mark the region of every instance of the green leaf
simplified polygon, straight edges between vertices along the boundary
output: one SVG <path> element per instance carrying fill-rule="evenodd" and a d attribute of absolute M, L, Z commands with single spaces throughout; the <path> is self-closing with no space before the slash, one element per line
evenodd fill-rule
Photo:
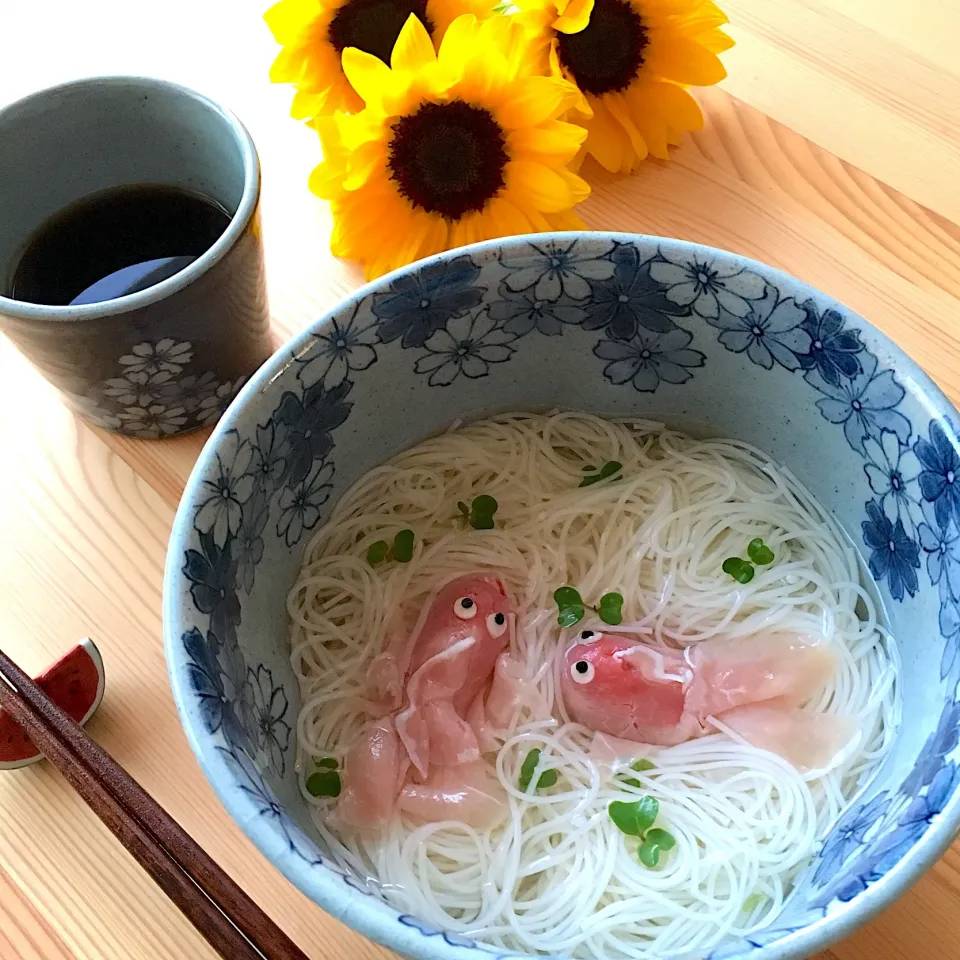
<path fill-rule="evenodd" d="M 537 783 L 537 790 L 548 788 L 556 784 L 558 780 L 558 774 L 556 769 L 548 769 L 541 774 Z"/>
<path fill-rule="evenodd" d="M 463 516 L 468 517 L 470 512 L 469 508 L 464 501 L 457 501 L 457 506 L 458 510 Z"/>
<path fill-rule="evenodd" d="M 336 770 L 339 765 L 337 759 L 333 757 L 328 757 L 318 758 L 314 757 L 314 763 L 317 767 Z"/>
<path fill-rule="evenodd" d="M 742 584 L 748 583 L 753 579 L 755 571 L 753 566 L 749 562 L 745 561 L 738 557 L 730 557 L 725 560 L 722 565 L 723 572 L 731 576 L 738 582 Z"/>
<path fill-rule="evenodd" d="M 622 464 L 616 461 L 606 461 L 597 472 L 584 476 L 579 485 L 581 488 L 589 486 L 595 483 L 613 476 L 620 472 L 623 468 Z"/>
<path fill-rule="evenodd" d="M 753 893 L 745 899 L 741 908 L 742 912 L 749 913 L 766 900 L 767 898 L 764 894 L 758 893 Z"/>
<path fill-rule="evenodd" d="M 610 625 L 619 625 L 622 621 L 622 609 L 623 599 L 622 595 L 616 592 L 605 593 L 601 598 L 598 612 L 601 620 Z"/>
<path fill-rule="evenodd" d="M 558 623 L 563 627 L 571 627 L 580 621 L 585 616 L 585 605 L 577 590 L 569 586 L 563 586 L 554 591 L 554 599 L 558 606 Z"/>
<path fill-rule="evenodd" d="M 382 540 L 378 540 L 372 544 L 368 548 L 366 556 L 367 561 L 371 566 L 381 562 L 386 558 L 389 547 L 386 541 Z"/>
<path fill-rule="evenodd" d="M 641 844 L 638 850 L 638 858 L 643 865 L 649 868 L 653 868 L 657 866 L 659 862 L 661 849 L 655 842 L 646 838 Z"/>
<path fill-rule="evenodd" d="M 659 863 L 661 852 L 667 852 L 675 847 L 676 842 L 673 836 L 665 830 L 658 828 L 654 828 L 649 831 L 644 838 L 638 850 L 638 856 L 641 863 L 649 868 L 656 867 Z"/>
<path fill-rule="evenodd" d="M 625 785 L 637 788 L 642 788 L 642 783 L 635 778 L 631 778 L 627 777 L 622 779 L 622 783 Z"/>
<path fill-rule="evenodd" d="M 654 797 L 646 796 L 634 802 L 613 801 L 608 808 L 610 817 L 621 832 L 627 835 L 640 837 L 655 821 L 659 812 L 659 803 Z"/>
<path fill-rule="evenodd" d="M 554 591 L 553 598 L 557 602 L 558 606 L 562 606 L 578 604 L 583 605 L 582 599 L 578 591 L 574 588 L 568 585 L 564 585 Z"/>
<path fill-rule="evenodd" d="M 772 563 L 774 559 L 774 555 L 770 548 L 766 546 L 762 538 L 755 538 L 749 544 L 747 549 L 748 555 L 753 562 L 759 565 L 766 565 Z"/>
<path fill-rule="evenodd" d="M 338 797 L 341 792 L 341 780 L 339 774 L 333 770 L 323 770 L 313 774 L 307 778 L 305 785 L 308 792 L 315 797 Z"/>
<path fill-rule="evenodd" d="M 632 769 L 638 772 L 646 772 L 655 768 L 655 764 L 648 759 L 642 758 L 630 765 Z"/>
<path fill-rule="evenodd" d="M 529 786 L 540 758 L 541 751 L 536 748 L 529 751 L 522 764 L 518 781 L 518 786 L 522 792 L 526 792 Z"/>
<path fill-rule="evenodd" d="M 665 852 L 673 849 L 676 845 L 676 841 L 672 834 L 661 828 L 652 828 L 646 835 L 646 840 L 652 840 Z"/>
<path fill-rule="evenodd" d="M 409 529 L 405 529 L 398 532 L 394 538 L 393 547 L 393 556 L 398 562 L 407 563 L 412 559 L 415 535 L 413 531 Z"/>
<path fill-rule="evenodd" d="M 495 525 L 493 519 L 498 507 L 498 502 L 494 497 L 487 495 L 481 495 L 473 499 L 469 520 L 471 526 L 475 529 L 493 529 Z"/>

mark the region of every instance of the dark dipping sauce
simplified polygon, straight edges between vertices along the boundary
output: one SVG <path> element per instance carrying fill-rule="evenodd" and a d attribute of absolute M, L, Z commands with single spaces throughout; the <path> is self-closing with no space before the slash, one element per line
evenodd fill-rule
<path fill-rule="evenodd" d="M 85 197 L 56 213 L 43 223 L 29 240 L 15 268 L 7 295 L 18 301 L 50 306 L 89 304 L 111 300 L 146 289 L 178 273 L 207 251 L 222 236 L 231 218 L 220 205 L 203 196 L 170 185 L 142 184 L 110 189 Z"/>

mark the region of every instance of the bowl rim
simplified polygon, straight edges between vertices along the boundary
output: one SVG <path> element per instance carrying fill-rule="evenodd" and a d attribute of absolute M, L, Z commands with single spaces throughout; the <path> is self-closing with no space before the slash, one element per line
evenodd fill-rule
<path fill-rule="evenodd" d="M 278 832 L 236 785 L 237 777 L 214 747 L 216 735 L 208 733 L 186 700 L 191 691 L 180 640 L 187 618 L 180 614 L 180 560 L 192 535 L 192 519 L 202 482 L 215 460 L 216 449 L 255 398 L 275 381 L 333 318 L 361 303 L 368 295 L 433 264 L 467 254 L 485 262 L 493 252 L 553 242 L 610 241 L 709 256 L 718 262 L 751 268 L 799 302 L 813 298 L 843 311 L 861 327 L 865 342 L 882 362 L 895 367 L 931 416 L 956 419 L 960 414 L 943 392 L 909 355 L 871 322 L 835 298 L 780 269 L 758 260 L 704 244 L 662 236 L 611 231 L 571 231 L 504 237 L 442 252 L 407 265 L 361 286 L 279 347 L 241 389 L 210 434 L 184 486 L 170 536 L 164 574 L 162 609 L 165 658 L 174 699 L 185 734 L 203 772 L 223 806 L 261 853 L 297 888 L 325 910 L 361 934 L 391 949 L 440 960 L 476 960 L 478 952 L 518 960 L 534 959 L 536 955 L 506 951 L 482 943 L 469 947 L 447 941 L 443 936 L 417 933 L 416 928 L 399 922 L 402 913 L 376 900 L 380 909 L 369 909 L 372 899 L 327 868 L 320 872 L 290 847 L 280 849 Z M 859 894 L 842 912 L 826 911 L 824 915 L 768 944 L 745 949 L 735 956 L 759 960 L 799 960 L 824 949 L 864 925 L 908 890 L 942 855 L 960 830 L 960 792 L 958 788 L 925 833 L 889 871 Z"/>

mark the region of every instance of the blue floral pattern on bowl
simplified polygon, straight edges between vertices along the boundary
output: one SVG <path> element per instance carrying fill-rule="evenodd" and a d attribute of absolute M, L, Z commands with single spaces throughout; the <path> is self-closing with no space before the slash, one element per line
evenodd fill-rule
<path fill-rule="evenodd" d="M 266 364 L 219 425 L 187 486 L 172 540 L 165 587 L 165 630 L 172 681 L 184 722 L 202 764 L 231 812 L 278 867 L 327 909 L 392 948 L 438 960 L 484 953 L 514 957 L 389 909 L 362 880 L 339 875 L 313 834 L 294 771 L 297 689 L 290 667 L 283 598 L 296 573 L 301 547 L 335 498 L 366 469 L 458 417 L 479 416 L 507 407 L 569 406 L 686 421 L 750 440 L 793 467 L 857 540 L 898 637 L 914 653 L 904 677 L 905 698 L 917 704 L 879 778 L 840 817 L 773 926 L 713 950 L 710 959 L 799 957 L 829 944 L 895 896 L 941 852 L 957 827 L 960 648 L 960 450 L 950 405 L 922 373 L 866 323 L 823 295 L 767 267 L 725 253 L 672 241 L 597 233 L 492 243 L 427 260 L 365 289 Z M 175 373 L 190 350 L 187 343 L 129 357 L 129 374 Z"/>

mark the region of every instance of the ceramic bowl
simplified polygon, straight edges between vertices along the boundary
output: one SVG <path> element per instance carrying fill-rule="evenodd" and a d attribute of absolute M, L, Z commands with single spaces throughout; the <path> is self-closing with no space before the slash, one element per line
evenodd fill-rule
<path fill-rule="evenodd" d="M 715 949 L 709 959 L 783 960 L 807 956 L 847 934 L 897 897 L 933 863 L 953 838 L 960 819 L 957 759 L 960 663 L 960 455 L 956 411 L 926 375 L 874 327 L 829 297 L 768 266 L 706 247 L 649 237 L 593 233 L 518 238 L 480 245 L 422 261 L 364 288 L 277 353 L 243 389 L 209 439 L 184 491 L 170 545 L 164 591 L 165 643 L 171 681 L 184 726 L 201 765 L 229 812 L 270 861 L 328 912 L 378 942 L 420 960 L 482 960 L 484 954 L 514 957 L 397 912 L 331 865 L 311 823 L 294 771 L 298 689 L 289 662 L 285 601 L 309 536 L 343 492 L 366 470 L 460 418 L 479 418 L 502 410 L 564 408 L 654 418 L 701 434 L 736 437 L 753 443 L 793 470 L 845 527 L 874 575 L 902 656 L 903 726 L 876 780 L 834 826 L 772 928 Z"/>

